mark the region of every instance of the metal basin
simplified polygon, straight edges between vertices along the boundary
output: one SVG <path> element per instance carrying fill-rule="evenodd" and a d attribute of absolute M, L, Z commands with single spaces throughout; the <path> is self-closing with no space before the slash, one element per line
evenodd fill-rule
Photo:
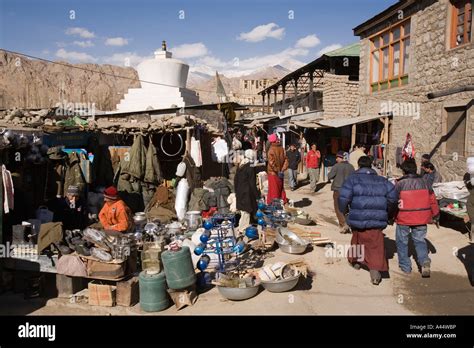
<path fill-rule="evenodd" d="M 279 247 L 283 252 L 291 254 L 300 254 L 304 253 L 309 243 L 303 244 L 292 244 L 294 245 L 288 244 L 282 244 L 278 243 Z"/>
<path fill-rule="evenodd" d="M 281 250 L 286 253 L 293 254 L 302 254 L 310 243 L 307 241 L 301 238 L 297 235 L 286 228 L 280 228 L 276 234 L 276 240 Z"/>
<path fill-rule="evenodd" d="M 297 284 L 299 280 L 300 274 L 297 275 L 286 279 L 282 279 L 271 281 L 262 281 L 262 284 L 265 289 L 271 292 L 276 292 L 276 293 L 289 291 L 294 288 Z"/>
<path fill-rule="evenodd" d="M 235 301 L 239 301 L 248 299 L 254 297 L 258 292 L 260 285 L 255 285 L 257 286 L 242 288 L 217 286 L 218 289 L 220 293 L 224 298 Z"/>

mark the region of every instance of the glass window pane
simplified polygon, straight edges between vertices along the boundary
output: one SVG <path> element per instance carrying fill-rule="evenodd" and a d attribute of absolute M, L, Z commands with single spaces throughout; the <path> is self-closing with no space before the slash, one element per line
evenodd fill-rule
<path fill-rule="evenodd" d="M 400 72 L 400 43 L 397 43 L 393 45 L 393 76 L 398 76 Z"/>
<path fill-rule="evenodd" d="M 408 21 L 403 25 L 404 27 L 404 34 L 405 36 L 410 34 L 410 22 L 412 21 Z"/>
<path fill-rule="evenodd" d="M 372 66 L 372 82 L 376 82 L 379 81 L 379 51 L 375 51 L 374 53 L 373 51 Z"/>
<path fill-rule="evenodd" d="M 380 37 L 377 37 L 372 40 L 372 41 L 374 45 L 373 47 L 375 48 L 379 48 L 380 46 Z"/>
<path fill-rule="evenodd" d="M 387 45 L 389 42 L 389 33 L 387 32 L 388 33 L 384 34 L 382 38 L 383 38 L 383 45 Z"/>
<path fill-rule="evenodd" d="M 387 47 L 383 49 L 383 74 L 382 79 L 385 80 L 388 78 L 389 66 L 389 48 Z"/>
<path fill-rule="evenodd" d="M 403 70 L 403 74 L 405 75 L 409 73 L 409 69 L 410 61 L 409 63 L 410 57 L 410 40 L 409 38 L 404 40 L 404 55 Z"/>
<path fill-rule="evenodd" d="M 398 27 L 394 29 L 392 33 L 393 33 L 393 40 L 395 41 L 399 39 L 400 37 L 400 31 L 401 31 L 400 27 Z"/>

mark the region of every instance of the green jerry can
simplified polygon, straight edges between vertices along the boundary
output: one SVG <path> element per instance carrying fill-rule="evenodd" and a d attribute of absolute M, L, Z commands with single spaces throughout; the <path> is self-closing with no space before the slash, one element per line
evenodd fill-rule
<path fill-rule="evenodd" d="M 193 264 L 189 247 L 184 246 L 178 251 L 164 251 L 161 256 L 167 283 L 169 288 L 175 290 L 183 289 L 188 287 L 194 285 L 196 281 L 196 277 Z"/>
<path fill-rule="evenodd" d="M 139 285 L 140 305 L 143 310 L 147 312 L 154 312 L 161 311 L 169 307 L 169 297 L 167 291 L 165 276 L 164 272 L 158 273 L 149 273 L 144 271 L 139 274 Z"/>

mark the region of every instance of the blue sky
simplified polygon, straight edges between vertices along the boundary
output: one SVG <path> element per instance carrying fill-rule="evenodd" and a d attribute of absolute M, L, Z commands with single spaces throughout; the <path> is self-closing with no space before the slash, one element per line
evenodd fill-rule
<path fill-rule="evenodd" d="M 175 56 L 189 63 L 192 70 L 210 73 L 215 70 L 232 75 L 238 75 L 266 65 L 282 64 L 290 67 L 313 60 L 326 50 L 357 41 L 351 29 L 396 2 L 396 0 L 214 0 L 54 0 L 0 0 L 0 47 L 49 59 L 73 62 L 85 62 L 135 65 L 144 59 L 152 56 L 153 51 L 161 46 L 161 40 L 165 39 Z M 70 11 L 74 11 L 73 19 Z"/>

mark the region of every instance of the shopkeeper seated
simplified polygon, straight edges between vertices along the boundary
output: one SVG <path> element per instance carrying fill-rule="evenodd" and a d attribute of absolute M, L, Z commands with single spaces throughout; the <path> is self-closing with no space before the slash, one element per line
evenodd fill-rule
<path fill-rule="evenodd" d="M 54 213 L 54 222 L 63 222 L 63 229 L 68 230 L 81 229 L 85 228 L 87 220 L 87 214 L 85 202 L 80 196 L 80 191 L 78 186 L 69 186 L 66 193 L 66 197 L 61 197 L 54 200 L 50 203 L 50 208 Z"/>
<path fill-rule="evenodd" d="M 125 203 L 122 199 L 119 198 L 117 189 L 112 186 L 107 188 L 104 192 L 104 205 L 99 214 L 99 219 L 102 226 L 105 230 L 112 230 L 120 232 L 130 232 L 133 226 L 131 210 Z"/>

